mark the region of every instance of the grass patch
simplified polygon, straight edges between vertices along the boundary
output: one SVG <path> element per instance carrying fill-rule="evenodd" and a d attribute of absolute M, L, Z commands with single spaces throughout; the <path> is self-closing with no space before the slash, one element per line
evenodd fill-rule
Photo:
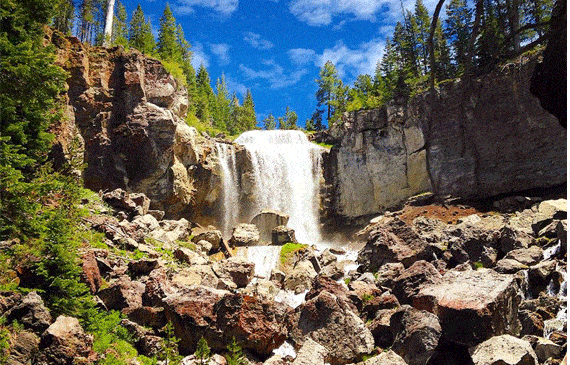
<path fill-rule="evenodd" d="M 365 303 L 373 299 L 374 297 L 373 295 L 366 293 L 364 293 L 361 298 L 362 302 Z"/>
<path fill-rule="evenodd" d="M 332 144 L 320 143 L 315 143 L 318 145 L 328 150 L 330 150 L 333 146 Z"/>
<path fill-rule="evenodd" d="M 287 244 L 283 245 L 281 250 L 280 257 L 280 262 L 282 267 L 286 266 L 288 262 L 293 256 L 295 253 L 303 250 L 307 249 L 308 245 L 307 244 L 291 243 L 285 243 Z"/>

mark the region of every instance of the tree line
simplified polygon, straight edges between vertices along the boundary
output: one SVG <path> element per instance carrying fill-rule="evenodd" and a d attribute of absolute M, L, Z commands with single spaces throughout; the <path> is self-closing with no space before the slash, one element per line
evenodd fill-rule
<path fill-rule="evenodd" d="M 554 0 L 475 0 L 473 6 L 465 0 L 450 0 L 445 9 L 446 17 L 443 22 L 436 16 L 433 32 L 434 67 L 430 61 L 430 33 L 433 20 L 422 0 L 416 0 L 414 11 L 402 10 L 403 20 L 396 23 L 392 36 L 387 39 L 382 59 L 378 61 L 374 75 L 359 75 L 352 86 L 343 83 L 334 64 L 328 60 L 319 72 L 316 110 L 307 122 L 307 129 L 323 129 L 323 113 L 330 126 L 346 111 L 377 108 L 389 100 L 405 98 L 428 89 L 430 76 L 438 83 L 451 79 L 475 77 L 488 72 L 503 62 L 544 43 Z"/>
<path fill-rule="evenodd" d="M 105 13 L 110 0 L 81 0 L 77 7 L 73 0 L 58 0 L 52 21 L 53 27 L 67 34 L 74 34 L 83 42 L 96 45 L 121 45 L 126 48 L 134 48 L 147 55 L 159 58 L 167 69 L 187 87 L 189 103 L 188 123 L 214 134 L 221 133 L 233 135 L 256 128 L 255 104 L 250 90 L 248 88 L 241 104 L 236 94 L 229 92 L 224 74 L 216 80 L 214 89 L 207 69 L 202 63 L 197 72 L 192 65 L 192 53 L 190 43 L 186 40 L 182 26 L 178 24 L 168 3 L 159 21 L 158 37 L 155 39 L 150 21 L 145 15 L 139 3 L 129 20 L 125 6 L 119 0 L 114 8 L 111 36 L 106 38 L 104 30 L 105 24 Z"/>

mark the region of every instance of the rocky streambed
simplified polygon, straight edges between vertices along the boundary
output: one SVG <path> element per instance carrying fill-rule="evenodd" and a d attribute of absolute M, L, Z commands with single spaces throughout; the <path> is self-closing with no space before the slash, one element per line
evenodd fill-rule
<path fill-rule="evenodd" d="M 234 337 L 252 364 L 434 364 L 560 364 L 567 351 L 566 319 L 566 277 L 567 255 L 566 200 L 535 200 L 523 197 L 508 198 L 498 202 L 496 211 L 484 213 L 461 205 L 406 205 L 403 210 L 379 216 L 355 236 L 362 246 L 355 262 L 346 261 L 347 252 L 334 247 L 326 249 L 299 244 L 280 247 L 279 264 L 266 277 L 256 274 L 255 265 L 243 253 L 248 245 L 259 244 L 259 231 L 254 224 L 235 228 L 228 252 L 220 231 L 212 227 L 198 227 L 184 219 L 164 221 L 162 212 L 149 210 L 150 202 L 143 194 L 130 194 L 118 190 L 102 195 L 106 205 L 90 201 L 92 215 L 86 220 L 91 229 L 104 233 L 108 249 L 86 248 L 82 260 L 83 278 L 102 308 L 121 311 L 125 317 L 120 324 L 130 332 L 139 353 L 154 356 L 163 351 L 166 323 L 172 323 L 184 364 L 198 364 L 193 355 L 200 337 L 204 337 L 215 354 L 210 363 L 225 364 L 224 352 Z M 10 364 L 70 364 L 82 357 L 87 364 L 102 359 L 106 354 L 96 354 L 92 348 L 92 337 L 83 330 L 75 318 L 61 316 L 53 319 L 36 293 L 23 294 L 0 293 L 0 310 L 8 320 L 18 319 L 23 327 L 11 352 Z M 432 212 L 446 209 L 453 211 L 452 220 Z M 281 227 L 280 235 L 293 233 Z"/>

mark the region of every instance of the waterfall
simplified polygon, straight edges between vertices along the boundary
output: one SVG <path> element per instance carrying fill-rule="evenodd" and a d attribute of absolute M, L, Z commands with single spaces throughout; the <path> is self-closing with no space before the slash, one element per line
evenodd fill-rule
<path fill-rule="evenodd" d="M 252 161 L 254 180 L 254 215 L 264 209 L 276 210 L 290 216 L 288 225 L 295 230 L 296 238 L 301 242 L 315 243 L 321 240 L 319 225 L 319 187 L 321 175 L 321 148 L 314 144 L 310 143 L 304 133 L 300 131 L 274 131 L 253 131 L 245 132 L 234 141 L 244 146 L 249 153 Z"/>
<path fill-rule="evenodd" d="M 251 171 L 247 171 L 251 184 L 247 207 L 239 202 L 244 189 L 239 184 L 244 173 L 243 166 L 237 166 L 235 162 L 235 152 L 227 145 L 218 144 L 223 191 L 223 212 L 222 217 L 224 234 L 228 234 L 232 227 L 241 220 L 248 223 L 258 213 L 266 209 L 274 210 L 290 215 L 288 226 L 294 229 L 298 242 L 319 243 L 321 239 L 319 224 L 319 197 L 322 162 L 322 148 L 308 141 L 304 133 L 300 131 L 279 131 L 251 131 L 243 133 L 234 142 L 244 147 L 251 161 Z"/>
<path fill-rule="evenodd" d="M 222 194 L 221 198 L 222 204 L 222 223 L 221 230 L 224 236 L 226 237 L 230 234 L 234 224 L 237 223 L 239 210 L 235 208 L 239 206 L 239 191 L 235 153 L 235 148 L 231 145 L 220 143 L 216 143 L 216 149 L 219 159 L 222 184 Z"/>

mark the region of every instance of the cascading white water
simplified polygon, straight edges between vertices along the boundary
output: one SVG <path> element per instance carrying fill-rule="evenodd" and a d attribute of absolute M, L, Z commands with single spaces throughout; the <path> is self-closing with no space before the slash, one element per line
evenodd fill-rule
<path fill-rule="evenodd" d="M 322 148 L 309 142 L 302 131 L 250 131 L 242 134 L 234 142 L 243 145 L 251 159 L 253 171 L 253 192 L 248 213 L 240 211 L 239 197 L 238 174 L 235 159 L 231 153 L 219 152 L 220 158 L 226 161 L 220 161 L 224 191 L 223 224 L 225 231 L 238 223 L 238 217 L 250 219 L 262 210 L 271 209 L 290 215 L 288 226 L 294 229 L 297 240 L 301 242 L 312 243 L 320 242 L 321 238 L 319 226 L 319 187 L 321 175 L 321 156 Z"/>
<path fill-rule="evenodd" d="M 230 234 L 233 224 L 237 223 L 239 211 L 235 207 L 239 206 L 239 198 L 238 183 L 236 165 L 235 148 L 231 145 L 220 143 L 216 143 L 216 149 L 220 164 L 220 171 L 222 179 L 222 215 L 223 213 L 221 230 L 226 237 Z"/>

